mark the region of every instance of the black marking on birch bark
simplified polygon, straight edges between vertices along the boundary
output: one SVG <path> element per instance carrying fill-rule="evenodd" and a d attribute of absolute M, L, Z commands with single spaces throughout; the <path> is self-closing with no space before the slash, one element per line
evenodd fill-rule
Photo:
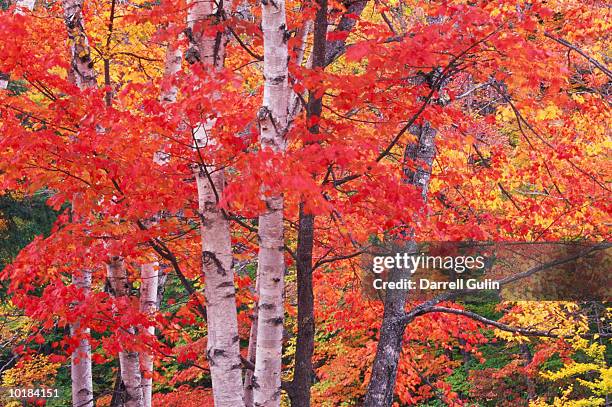
<path fill-rule="evenodd" d="M 191 28 L 189 27 L 187 27 L 183 32 L 183 33 L 187 38 L 190 43 L 195 43 L 194 37 L 193 36 L 193 32 Z"/>
<path fill-rule="evenodd" d="M 278 283 L 282 280 L 280 278 L 276 277 L 271 279 L 273 280 L 272 281 L 276 283 Z"/>
<path fill-rule="evenodd" d="M 271 303 L 261 303 L 260 305 L 259 303 L 259 308 L 261 308 L 265 310 L 270 310 L 275 308 L 275 304 Z"/>
<path fill-rule="evenodd" d="M 238 363 L 240 364 L 233 364 L 230 368 L 230 370 L 242 370 L 242 364 Z"/>
<path fill-rule="evenodd" d="M 220 283 L 221 284 L 217 285 L 217 288 L 233 287 L 234 286 L 233 282 L 228 281 L 224 281 L 226 282 Z"/>
<path fill-rule="evenodd" d="M 286 75 L 282 75 L 278 76 L 270 78 L 270 82 L 275 85 L 279 85 L 279 84 L 283 83 L 286 78 Z"/>
<path fill-rule="evenodd" d="M 78 390 L 77 394 L 81 396 L 81 397 L 93 395 L 91 394 L 93 393 L 86 388 L 80 388 L 82 389 Z"/>
<path fill-rule="evenodd" d="M 216 200 L 208 200 L 204 202 L 204 209 L 205 213 L 217 212 L 217 205 Z"/>
<path fill-rule="evenodd" d="M 240 336 L 236 335 L 232 338 L 232 342 L 235 343 L 239 341 L 239 337 Z"/>
<path fill-rule="evenodd" d="M 277 4 L 277 3 L 272 0 L 261 0 L 262 5 L 267 6 L 268 4 L 272 4 L 278 11 L 279 8 Z"/>
<path fill-rule="evenodd" d="M 195 48 L 197 47 L 191 46 L 193 47 L 188 48 L 185 53 L 185 59 L 188 63 L 192 65 L 196 63 L 197 62 L 201 61 L 201 57 L 199 51 Z"/>
<path fill-rule="evenodd" d="M 217 273 L 226 276 L 227 274 L 222 265 L 222 264 L 213 252 L 207 251 L 203 251 L 202 254 L 202 260 L 205 265 L 211 263 L 215 265 L 217 269 L 216 270 Z"/>
<path fill-rule="evenodd" d="M 199 218 L 200 218 L 201 225 L 204 227 L 209 227 L 212 225 L 212 221 L 206 218 L 206 217 L 202 212 L 198 211 L 197 213 Z"/>
<path fill-rule="evenodd" d="M 280 30 L 283 34 L 283 43 L 287 43 L 288 41 L 292 36 L 292 31 L 288 30 L 285 24 L 281 24 L 281 26 L 279 26 L 279 32 Z"/>
<path fill-rule="evenodd" d="M 259 389 L 260 387 L 257 381 L 257 376 L 253 375 L 251 379 L 251 383 L 250 388 L 255 389 Z"/>
<path fill-rule="evenodd" d="M 283 323 L 283 318 L 281 317 L 274 317 L 276 318 L 271 318 L 266 321 L 267 322 L 272 324 L 276 326 L 284 324 Z"/>
<path fill-rule="evenodd" d="M 214 361 L 214 359 L 211 355 L 211 349 L 208 349 L 206 353 L 207 360 L 209 361 L 209 364 L 211 367 L 216 365 Z"/>
<path fill-rule="evenodd" d="M 215 357 L 218 356 L 224 356 L 226 355 L 226 351 L 222 349 L 213 349 L 213 354 Z"/>
<path fill-rule="evenodd" d="M 224 33 L 222 32 L 217 32 L 215 38 L 215 40 L 213 50 L 213 63 L 215 68 L 221 59 L 220 51 L 221 47 L 221 42 L 224 35 Z"/>
<path fill-rule="evenodd" d="M 269 117 L 269 121 L 272 125 L 274 129 L 276 134 L 284 137 L 284 132 L 279 131 L 279 128 L 275 120 L 267 106 L 262 106 L 258 113 L 258 125 L 261 130 L 268 130 L 265 121 L 265 113 Z M 262 143 L 267 142 L 268 144 L 277 145 L 276 141 L 272 138 L 265 138 L 267 139 L 262 139 Z"/>
<path fill-rule="evenodd" d="M 266 106 L 261 106 L 257 114 L 257 117 L 258 121 L 262 122 L 263 121 L 267 119 L 265 118 L 271 117 L 271 113 L 270 109 Z"/>
<path fill-rule="evenodd" d="M 111 294 L 114 298 L 116 295 L 116 293 L 109 278 L 107 277 L 105 280 L 105 282 L 103 288 L 103 292 L 107 292 Z"/>
<path fill-rule="evenodd" d="M 83 74 L 75 60 L 71 65 L 73 69 L 73 73 L 74 72 L 78 75 L 81 80 L 88 81 L 96 80 L 94 76 Z M 89 69 L 93 67 L 92 63 L 88 64 Z"/>

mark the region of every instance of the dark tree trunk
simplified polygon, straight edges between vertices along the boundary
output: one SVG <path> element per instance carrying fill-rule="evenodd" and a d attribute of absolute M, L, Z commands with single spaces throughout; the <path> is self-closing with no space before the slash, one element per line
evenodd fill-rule
<path fill-rule="evenodd" d="M 297 256 L 298 324 L 294 376 L 291 386 L 290 397 L 292 407 L 305 407 L 310 406 L 310 388 L 313 381 L 313 368 L 312 359 L 314 348 L 314 336 L 315 332 L 314 315 L 314 301 L 312 277 L 312 256 L 314 232 L 314 215 L 305 214 L 301 203 L 300 210 Z"/>
<path fill-rule="evenodd" d="M 305 212 L 305 203 L 301 201 L 299 209 L 299 224 L 297 248 L 296 254 L 297 262 L 298 325 L 295 360 L 294 377 L 288 391 L 292 407 L 310 407 L 310 391 L 314 375 L 312 360 L 314 349 L 315 326 L 314 321 L 314 300 L 312 276 L 313 268 L 314 224 L 315 217 Z M 327 0 L 316 0 L 319 6 L 315 18 L 313 33 L 314 37 L 312 67 L 317 68 L 325 66 L 325 56 L 327 25 Z M 316 96 L 314 91 L 309 92 L 309 99 L 307 107 L 307 118 L 320 117 L 322 110 L 322 90 Z M 309 129 L 312 134 L 319 134 L 319 125 L 314 125 Z"/>
<path fill-rule="evenodd" d="M 466 365 L 470 362 L 471 358 L 471 356 L 470 352 L 465 349 L 466 341 L 465 339 L 459 337 L 458 341 L 460 346 L 460 352 L 463 360 L 463 364 Z"/>
<path fill-rule="evenodd" d="M 370 382 L 364 405 L 368 407 L 375 407 L 390 406 L 392 403 L 399 359 L 402 347 L 403 335 L 406 325 L 401 319 L 404 313 L 407 294 L 407 290 L 387 290 L 384 305 L 383 321 L 380 332 L 380 338 L 378 344 Z M 389 281 L 399 281 L 403 278 L 410 278 L 410 272 L 406 269 L 394 269 L 389 272 Z"/>
<path fill-rule="evenodd" d="M 121 378 L 121 368 L 120 364 L 117 364 L 117 370 L 115 380 L 113 387 L 112 398 L 111 397 L 110 407 L 123 407 L 125 400 L 125 387 Z"/>
<path fill-rule="evenodd" d="M 535 383 L 529 375 L 525 375 L 526 384 L 527 388 L 527 392 L 528 400 L 533 400 L 536 396 L 536 388 Z M 523 342 L 520 346 L 520 351 L 523 357 L 525 366 L 529 365 L 532 361 L 533 357 L 530 349 L 528 345 Z"/>
<path fill-rule="evenodd" d="M 383 318 L 377 351 L 373 365 L 371 378 L 364 403 L 364 407 L 386 407 L 392 404 L 399 360 L 402 348 L 403 334 L 407 323 L 400 318 L 405 314 L 404 310 L 408 292 L 404 290 L 387 290 L 385 298 Z M 407 145 L 405 153 L 404 171 L 405 181 L 420 188 L 423 201 L 426 201 L 432 165 L 435 154 L 435 140 L 436 130 L 431 128 L 427 122 L 421 126 L 413 125 L 409 132 L 417 136 L 417 142 Z M 389 272 L 389 281 L 398 281 L 403 278 L 410 278 L 410 271 L 406 269 L 394 270 Z M 416 250 L 416 241 L 411 241 L 402 249 L 409 252 Z"/>

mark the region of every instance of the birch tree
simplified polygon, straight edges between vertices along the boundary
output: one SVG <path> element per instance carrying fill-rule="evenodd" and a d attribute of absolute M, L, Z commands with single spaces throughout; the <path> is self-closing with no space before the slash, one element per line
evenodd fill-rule
<path fill-rule="evenodd" d="M 79 345 L 73 352 L 71 356 L 71 379 L 72 399 L 73 407 L 80 406 L 89 407 L 93 407 L 93 387 L 92 376 L 91 347 L 88 339 L 84 338 L 79 340 Z M 74 273 L 72 277 L 72 283 L 81 290 L 86 297 L 91 291 L 92 276 L 90 271 L 84 270 L 83 271 Z M 79 321 L 70 326 L 71 335 L 75 336 L 87 336 L 91 331 L 87 328 L 81 329 Z"/>
<path fill-rule="evenodd" d="M 140 308 L 141 312 L 151 315 L 155 313 L 158 307 L 157 296 L 159 281 L 159 275 L 158 264 L 154 263 L 148 263 L 141 266 Z M 144 353 L 142 358 L 143 360 L 142 378 L 143 404 L 146 407 L 150 407 L 152 400 L 152 385 L 153 361 L 153 357 L 152 353 Z M 146 329 L 150 335 L 155 335 L 155 328 L 151 326 Z"/>
<path fill-rule="evenodd" d="M 207 358 L 210 364 L 214 398 L 216 406 L 238 407 L 244 405 L 236 304 L 229 219 L 226 214 L 218 205 L 225 186 L 225 177 L 224 170 L 213 163 L 200 162 L 194 169 L 197 184 L 201 239 L 202 239 L 202 265 L 205 278 L 205 288 L 208 334 L 207 341 Z M 210 69 L 219 70 L 223 68 L 225 57 L 225 47 L 228 39 L 226 32 L 219 32 L 214 35 L 209 34 L 208 22 L 218 21 L 228 14 L 231 8 L 231 2 L 225 1 L 218 4 L 212 1 L 196 1 L 191 3 L 188 15 L 188 22 L 191 62 L 199 61 Z M 214 148 L 215 142 L 212 136 L 215 122 L 214 112 L 206 112 L 210 116 L 203 122 L 198 123 L 192 130 L 196 151 L 206 146 Z M 212 94 L 212 98 L 218 98 L 219 94 Z"/>
<path fill-rule="evenodd" d="M 96 75 L 90 55 L 89 43 L 85 31 L 82 10 L 83 4 L 82 0 L 64 0 L 62 4 L 64 12 L 64 19 L 68 34 L 71 58 L 69 76 L 81 90 L 96 87 Z M 93 392 L 91 347 L 87 339 L 83 337 L 71 357 L 71 374 L 73 407 L 93 407 Z M 82 271 L 73 274 L 73 284 L 87 293 L 91 290 L 91 271 Z M 77 322 L 71 328 L 71 333 L 75 334 L 81 328 Z M 77 205 L 78 197 L 74 197 L 73 202 L 73 209 Z M 86 330 L 82 333 L 87 336 L 90 332 Z"/>
<path fill-rule="evenodd" d="M 162 272 L 157 261 L 141 265 L 140 307 L 140 311 L 146 314 L 153 315 L 159 308 L 159 304 L 161 300 L 158 296 L 160 286 L 165 280 L 162 276 Z M 144 406 L 149 407 L 152 405 L 152 385 L 153 381 L 152 377 L 154 366 L 154 358 L 152 352 L 142 354 L 142 382 Z M 180 47 L 174 44 L 168 43 L 165 59 L 164 72 L 164 78 L 170 78 L 180 70 L 182 58 Z M 172 103 L 176 101 L 178 90 L 175 85 L 172 85 L 162 91 L 160 99 L 163 104 Z M 166 160 L 166 153 L 159 151 L 154 155 L 153 160 L 159 165 L 163 165 Z M 155 335 L 155 328 L 151 326 L 147 328 L 149 335 Z"/>
<path fill-rule="evenodd" d="M 140 366 L 139 353 L 128 349 L 123 349 L 119 354 L 119 358 L 121 374 L 121 378 L 124 384 L 126 395 L 124 405 L 126 407 L 144 407 L 144 400 L 142 378 Z M 107 265 L 108 278 L 115 297 L 121 299 L 129 299 L 131 287 L 128 277 L 126 268 L 122 258 L 115 256 L 110 259 Z M 135 327 L 129 327 L 126 332 L 131 335 L 135 335 Z M 155 300 L 157 292 L 155 290 Z"/>
<path fill-rule="evenodd" d="M 283 219 L 283 196 L 277 193 L 269 195 L 263 190 L 266 212 L 259 216 L 259 246 L 258 261 L 259 295 L 256 357 L 253 381 L 254 395 L 254 405 L 259 406 L 279 406 L 281 397 L 281 365 L 284 311 L 284 277 L 285 273 Z M 287 30 L 285 10 L 285 2 L 281 0 L 262 2 L 262 27 L 264 42 L 264 87 L 263 102 L 258 114 L 260 133 L 260 143 L 262 150 L 268 149 L 280 155 L 286 150 L 286 132 L 289 102 Z"/>

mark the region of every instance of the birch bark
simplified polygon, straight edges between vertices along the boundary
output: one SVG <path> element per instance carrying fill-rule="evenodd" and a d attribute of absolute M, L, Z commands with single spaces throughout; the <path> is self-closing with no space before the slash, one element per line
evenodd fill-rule
<path fill-rule="evenodd" d="M 255 360 L 257 344 L 258 309 L 257 311 L 258 304 L 256 302 L 251 319 L 251 325 L 247 353 L 247 360 L 255 366 Z M 253 407 L 254 400 L 253 389 L 253 377 L 254 371 L 250 369 L 245 372 L 244 387 L 244 397 L 245 407 Z M 259 292 L 259 276 L 256 276 L 255 292 Z"/>
<path fill-rule="evenodd" d="M 146 314 L 153 315 L 159 308 L 158 294 L 160 283 L 160 274 L 162 273 L 158 268 L 159 264 L 155 262 L 143 264 L 141 268 L 140 311 Z M 151 407 L 152 403 L 152 387 L 153 381 L 152 377 L 154 365 L 154 358 L 152 353 L 149 352 L 142 355 L 142 375 L 143 403 L 145 407 Z M 164 77 L 169 78 L 180 70 L 181 62 L 182 58 L 180 48 L 170 43 L 167 48 L 164 71 Z M 162 91 L 160 98 L 163 103 L 172 103 L 176 101 L 178 89 L 172 85 Z M 166 154 L 162 151 L 158 151 L 153 158 L 154 162 L 160 165 L 164 165 L 166 158 Z M 147 327 L 149 334 L 155 335 L 155 327 Z"/>
<path fill-rule="evenodd" d="M 207 348 L 207 358 L 210 364 L 214 403 L 218 407 L 237 407 L 244 406 L 243 391 L 236 304 L 229 219 L 219 205 L 219 200 L 225 187 L 225 177 L 224 170 L 213 163 L 200 162 L 194 169 L 197 184 L 201 235 L 202 241 L 202 265 L 205 278 L 205 292 L 208 329 Z M 214 35 L 208 34 L 206 24 L 216 24 L 229 13 L 231 6 L 229 1 L 215 2 L 211 0 L 192 2 L 188 14 L 188 24 L 191 47 L 188 53 L 188 59 L 194 63 L 198 60 L 206 66 L 216 70 L 222 69 L 225 61 L 225 49 L 228 39 L 227 32 L 217 31 Z M 214 128 L 215 120 L 211 118 L 204 123 L 199 123 L 194 130 L 195 149 L 206 146 L 215 148 L 214 139 L 209 137 Z"/>
<path fill-rule="evenodd" d="M 140 302 L 140 308 L 141 312 L 151 315 L 155 313 L 158 309 L 157 302 L 157 295 L 159 280 L 159 272 L 157 263 L 148 263 L 141 266 L 141 273 Z M 152 384 L 153 362 L 153 357 L 152 353 L 144 353 L 142 356 L 143 361 L 142 378 L 143 403 L 145 407 L 150 407 L 152 400 Z M 147 328 L 148 334 L 155 335 L 155 328 L 151 326 Z"/>
<path fill-rule="evenodd" d="M 83 6 L 83 0 L 63 0 L 64 20 L 68 33 L 71 55 L 71 71 L 74 75 L 75 84 L 81 89 L 83 89 L 97 86 L 96 79 L 96 73 L 93 67 L 93 62 L 90 55 L 90 48 L 87 36 L 84 27 L 82 10 Z"/>
<path fill-rule="evenodd" d="M 254 405 L 270 407 L 280 405 L 281 393 L 281 367 L 284 309 L 284 278 L 285 270 L 284 253 L 283 196 L 276 194 L 271 196 L 264 196 L 267 211 L 259 216 L 259 246 L 258 260 L 259 294 L 256 357 L 253 381 Z M 279 153 L 284 152 L 286 147 L 285 137 L 287 125 L 289 103 L 287 30 L 284 0 L 262 1 L 262 28 L 264 40 L 264 88 L 263 103 L 258 114 L 261 147 Z"/>
<path fill-rule="evenodd" d="M 79 341 L 79 345 L 71 355 L 71 377 L 72 399 L 73 407 L 94 407 L 93 399 L 91 353 L 91 347 L 88 340 L 84 338 Z M 72 281 L 75 286 L 83 290 L 86 296 L 90 293 L 91 289 L 92 275 L 90 271 L 83 271 L 80 273 L 74 273 L 72 277 Z M 87 336 L 91 331 L 87 328 L 82 330 L 78 321 L 70 326 L 70 331 L 72 336 L 83 334 Z"/>
<path fill-rule="evenodd" d="M 36 0 L 17 0 L 16 5 L 15 14 L 24 14 L 26 10 L 27 11 L 31 11 L 34 9 Z"/>
<path fill-rule="evenodd" d="M 119 353 L 119 358 L 121 370 L 121 377 L 126 390 L 126 399 L 124 405 L 126 407 L 144 407 L 144 399 L 139 356 L 138 352 L 124 350 Z M 123 260 L 119 257 L 113 257 L 107 264 L 107 273 L 110 284 L 116 298 L 127 297 L 130 295 L 130 286 L 125 266 Z M 129 327 L 127 332 L 135 335 L 135 327 Z M 155 302 L 157 292 L 155 289 L 154 294 Z"/>
<path fill-rule="evenodd" d="M 97 86 L 96 76 L 90 56 L 89 44 L 83 24 L 82 5 L 82 0 L 63 0 L 62 4 L 64 13 L 64 19 L 70 43 L 71 61 L 71 67 L 68 75 L 81 90 Z M 72 397 L 73 407 L 94 407 L 91 353 L 91 347 L 87 339 L 82 339 L 71 357 L 71 371 Z M 73 274 L 73 284 L 87 292 L 91 291 L 91 272 L 87 271 Z M 71 326 L 71 333 L 73 334 L 79 331 L 80 327 L 78 322 Z M 73 210 L 78 203 L 78 197 L 75 197 L 72 202 Z M 85 333 L 90 333 L 86 329 Z"/>

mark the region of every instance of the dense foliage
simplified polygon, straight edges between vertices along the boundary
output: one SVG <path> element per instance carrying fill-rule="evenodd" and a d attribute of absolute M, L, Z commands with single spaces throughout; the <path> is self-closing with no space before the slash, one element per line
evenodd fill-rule
<path fill-rule="evenodd" d="M 425 1 L 421 0 L 267 1 L 262 2 L 67 0 L 56 2 L 3 4 L 0 27 L 0 81 L 7 79 L 0 96 L 0 225 L 2 386 L 60 388 L 59 397 L 38 401 L 55 406 L 71 404 L 71 368 L 86 360 L 93 364 L 93 399 L 84 405 L 149 407 L 141 388 L 152 378 L 154 406 L 224 405 L 222 397 L 242 398 L 243 379 L 257 399 L 269 387 L 277 397 L 260 405 L 370 406 L 377 380 L 374 367 L 383 356 L 377 345 L 389 331 L 389 302 L 362 289 L 371 276 L 363 261 L 383 241 L 606 241 L 610 236 L 610 43 L 610 8 L 607 2 L 570 0 Z M 600 302 L 443 301 L 428 305 L 410 298 L 399 306 L 397 378 L 392 371 L 390 402 L 398 406 L 609 406 L 612 387 L 609 304 Z M 235 298 L 237 314 L 221 314 L 217 304 Z M 239 375 L 238 383 L 214 361 L 216 356 Z M 257 318 L 279 308 L 281 316 L 257 322 Z M 516 265 L 518 273 L 534 266 L 529 261 Z M 127 370 L 130 356 L 136 358 L 136 373 Z M 226 349 L 223 335 L 236 329 Z M 275 380 L 253 381 L 252 372 Z M 418 154 L 429 147 L 435 154 L 424 158 Z M 145 400 L 131 400 L 134 387 Z M 0 403 L 18 403 L 2 393 Z M 280 226 L 269 220 L 280 213 Z"/>

